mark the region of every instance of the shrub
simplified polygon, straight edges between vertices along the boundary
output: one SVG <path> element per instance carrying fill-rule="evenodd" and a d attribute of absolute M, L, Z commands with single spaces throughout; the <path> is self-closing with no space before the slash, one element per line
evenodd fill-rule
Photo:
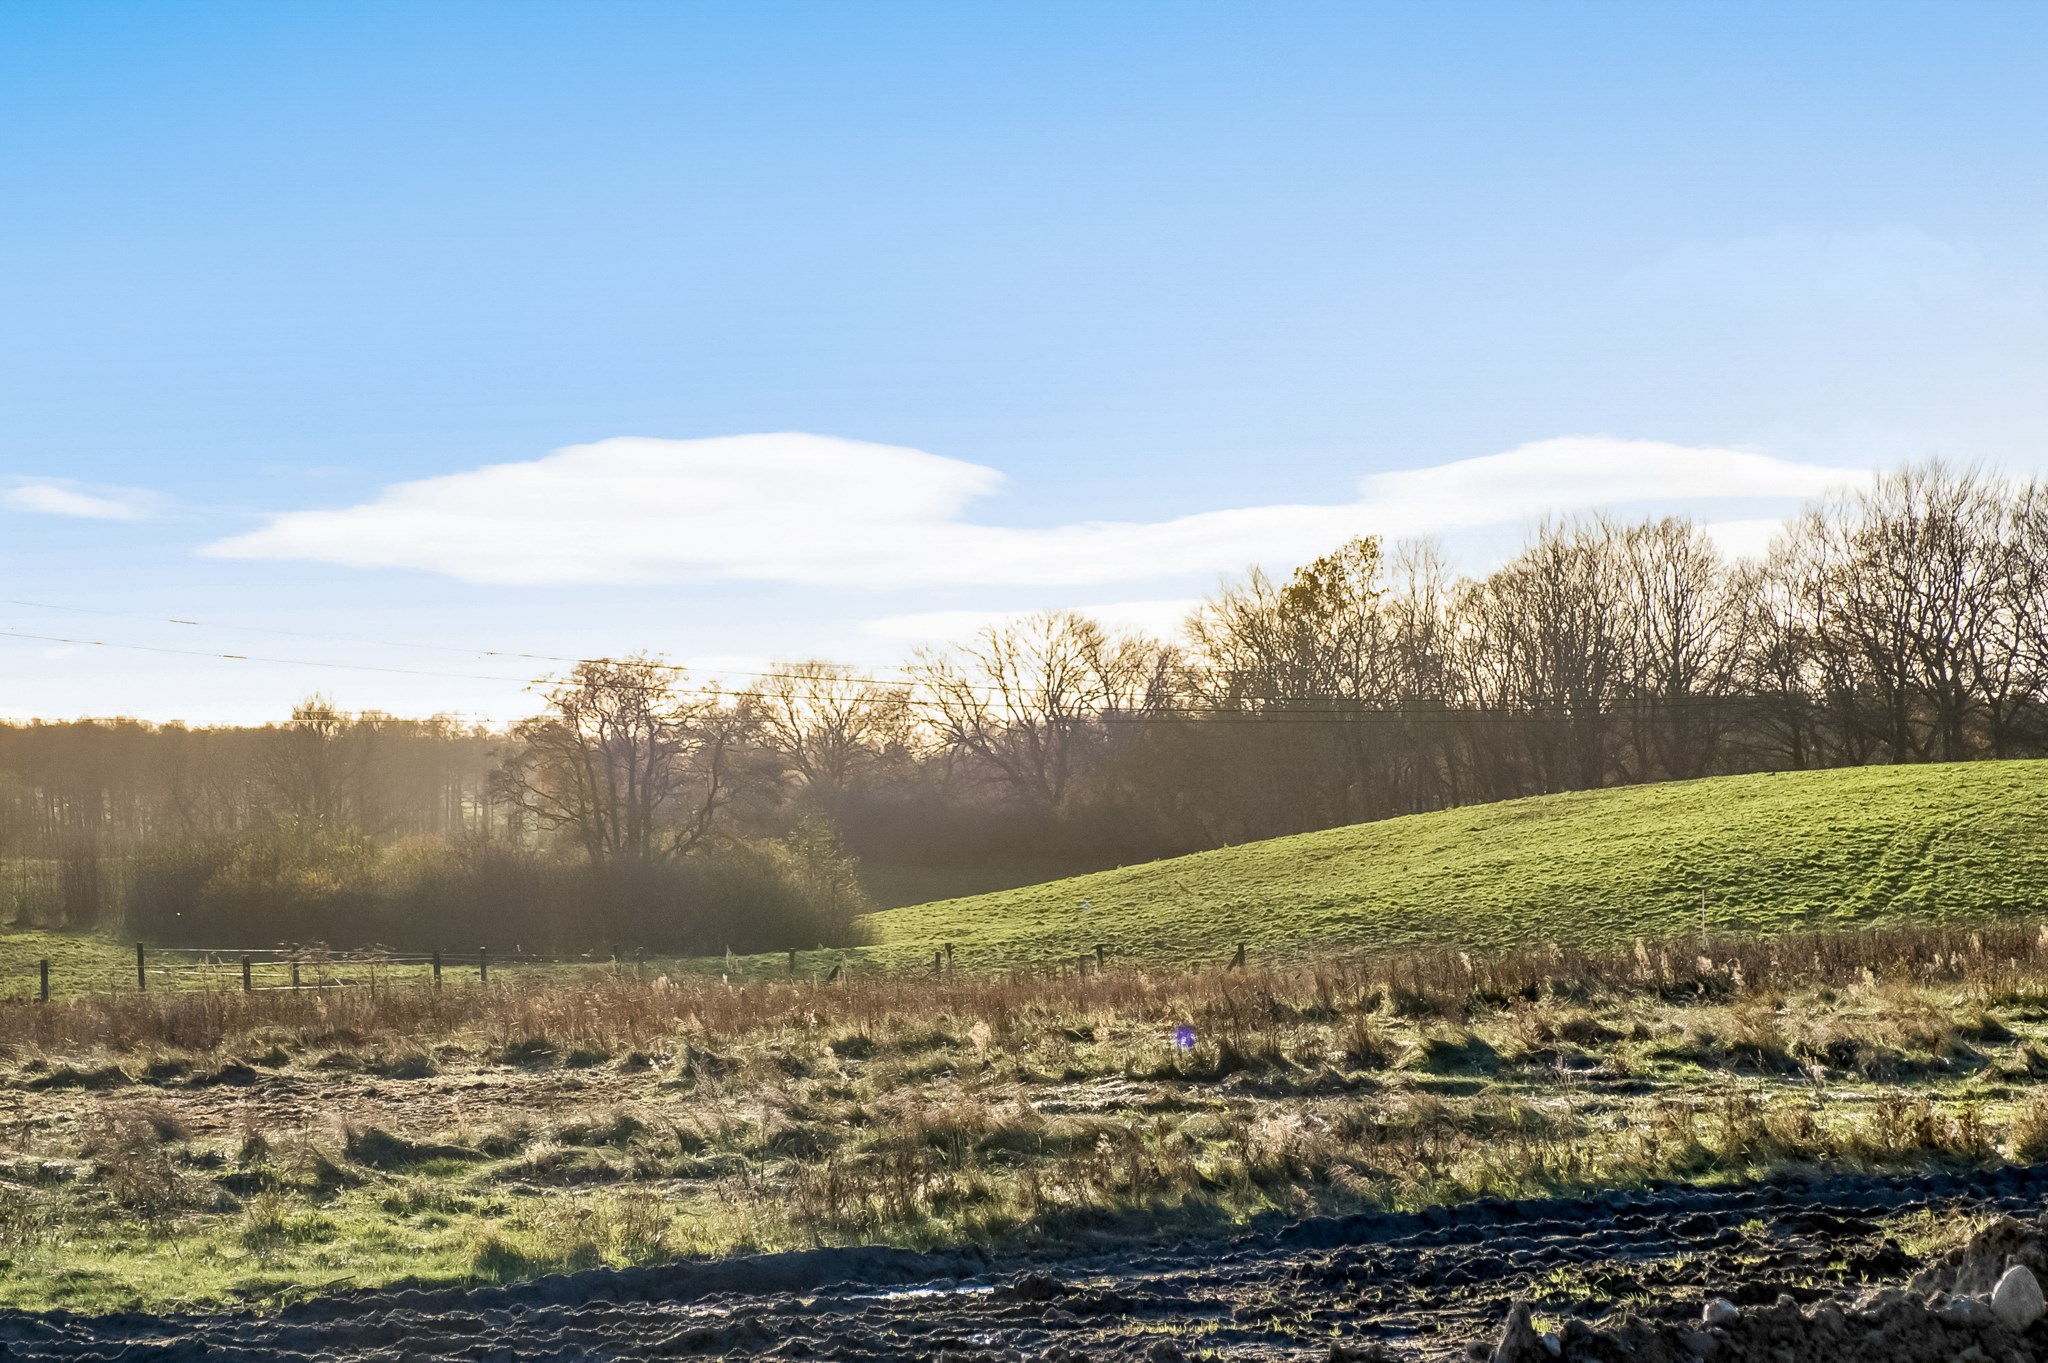
<path fill-rule="evenodd" d="M 323 943 L 343 950 L 380 946 L 422 951 L 459 944 L 558 952 L 605 952 L 618 948 L 664 954 L 704 955 L 852 944 L 855 920 L 868 906 L 829 826 L 807 821 L 783 841 L 726 844 L 681 860 L 593 867 L 501 843 L 406 840 L 384 847 L 351 830 L 290 822 L 231 836 L 162 843 L 140 858 L 125 897 L 126 926 L 136 936 L 166 944 Z"/>

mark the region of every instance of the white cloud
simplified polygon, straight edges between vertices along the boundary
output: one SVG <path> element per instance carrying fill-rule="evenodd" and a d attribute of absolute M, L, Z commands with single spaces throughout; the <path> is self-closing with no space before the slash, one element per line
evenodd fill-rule
<path fill-rule="evenodd" d="M 78 518 L 133 521 L 148 518 L 153 500 L 153 495 L 136 489 L 88 488 L 63 480 L 22 481 L 0 495 L 0 504 L 14 511 Z"/>
<path fill-rule="evenodd" d="M 1749 451 L 1597 437 L 1568 437 L 1529 443 L 1507 452 L 1423 469 L 1368 476 L 1363 482 L 1364 506 L 1379 511 L 1387 522 L 1417 527 L 1400 534 L 1425 534 L 1503 524 L 1544 515 L 1637 505 L 1726 500 L 1755 501 L 1803 500 L 1868 475 L 1867 471 L 1792 462 Z"/>
<path fill-rule="evenodd" d="M 1005 625 L 1037 613 L 1041 608 L 1005 610 L 950 609 L 894 615 L 865 622 L 864 630 L 876 638 L 915 642 L 954 641 L 972 637 L 987 627 Z M 1069 608 L 1111 628 L 1128 629 L 1159 637 L 1177 637 L 1186 618 L 1203 602 L 1198 598 L 1172 598 L 1077 605 Z"/>
<path fill-rule="evenodd" d="M 1785 518 L 1758 518 L 1754 519 L 1714 521 L 1705 523 L 1702 528 L 1723 553 L 1732 558 L 1764 559 L 1772 541 L 1787 526 Z"/>
<path fill-rule="evenodd" d="M 228 558 L 313 560 L 352 566 L 426 570 L 476 582 L 510 584 L 655 582 L 708 577 L 791 583 L 880 587 L 991 585 L 1074 586 L 1228 573 L 1255 561 L 1285 568 L 1361 532 L 1404 537 L 1530 521 L 1542 515 L 1614 507 L 1709 502 L 1755 513 L 1777 512 L 1859 473 L 1741 451 L 1592 436 L 1549 439 L 1490 456 L 1363 479 L 1358 500 L 1328 505 L 1275 505 L 1213 511 L 1161 521 L 1080 521 L 1041 529 L 978 524 L 962 515 L 970 502 L 998 490 L 1003 475 L 986 467 L 910 449 L 806 434 L 771 434 L 688 440 L 618 438 L 566 448 L 540 459 L 393 485 L 371 502 L 341 510 L 291 512 L 204 551 Z"/>

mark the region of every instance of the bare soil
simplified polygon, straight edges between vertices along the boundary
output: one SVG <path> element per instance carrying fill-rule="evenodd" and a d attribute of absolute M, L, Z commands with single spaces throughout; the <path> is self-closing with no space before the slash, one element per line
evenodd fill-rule
<path fill-rule="evenodd" d="M 447 1360 L 481 1363 L 728 1356 L 850 1360 L 1132 1359 L 1155 1363 L 1203 1357 L 1348 1361 L 1520 1357 L 1525 1346 L 1564 1360 L 1857 1357 L 1861 1363 L 1966 1358 L 2025 1363 L 2048 1358 L 2048 1325 L 2020 1334 L 1969 1322 L 1928 1294 L 2003 1267 L 1948 1259 L 1924 1264 L 1899 1246 L 1897 1226 L 1914 1212 L 1953 1222 L 2004 1215 L 2035 1223 L 2048 1203 L 2048 1168 L 2009 1167 L 1968 1173 L 1787 1179 L 1738 1189 L 1660 1189 L 1553 1201 L 1483 1201 L 1416 1214 L 1375 1214 L 1262 1224 L 1232 1241 L 1139 1248 L 1120 1244 L 1062 1258 L 835 1248 L 553 1277 L 512 1287 L 470 1291 L 395 1290 L 334 1296 L 272 1314 L 74 1316 L 65 1313 L 0 1315 L 0 1359 Z M 1723 1296 L 1745 1308 L 1740 1322 L 1711 1336 L 1696 1329 L 1703 1302 Z M 2048 1242 L 2029 1225 L 1992 1232 L 2005 1259 L 2035 1254 Z M 1525 1303 L 1558 1347 L 1502 1329 Z"/>

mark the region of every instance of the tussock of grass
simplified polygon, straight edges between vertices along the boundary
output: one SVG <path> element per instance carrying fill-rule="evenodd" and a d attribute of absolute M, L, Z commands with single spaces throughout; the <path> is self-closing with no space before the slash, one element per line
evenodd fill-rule
<path fill-rule="evenodd" d="M 414 1140 L 392 1134 L 378 1127 L 356 1128 L 350 1127 L 345 1130 L 343 1152 L 347 1159 L 366 1168 L 387 1171 L 408 1169 L 435 1162 L 475 1160 L 480 1152 L 458 1145 Z"/>
<path fill-rule="evenodd" d="M 388 1062 L 381 1067 L 380 1072 L 386 1079 L 413 1080 L 432 1078 L 440 1072 L 430 1056 L 421 1051 L 411 1051 Z"/>

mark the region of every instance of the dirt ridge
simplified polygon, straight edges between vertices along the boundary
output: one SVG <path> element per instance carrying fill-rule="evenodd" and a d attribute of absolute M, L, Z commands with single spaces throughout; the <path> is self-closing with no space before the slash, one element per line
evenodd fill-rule
<path fill-rule="evenodd" d="M 10 1360 L 280 1360 L 394 1358 L 482 1363 L 734 1355 L 861 1360 L 946 1357 L 967 1360 L 1130 1358 L 1162 1363 L 1207 1352 L 1243 1359 L 1460 1358 L 1473 1341 L 1494 1339 L 1517 1302 L 1534 1301 L 1550 1315 L 1598 1324 L 1622 1298 L 1651 1319 L 1693 1320 L 1710 1293 L 1761 1306 L 1787 1296 L 1806 1304 L 1907 1277 L 1915 1266 L 1884 1233 L 1883 1217 L 1916 1210 L 2037 1216 L 2048 1202 L 2048 1169 L 2008 1167 L 1990 1171 L 1789 1179 L 1729 1188 L 1672 1187 L 1541 1201 L 1485 1200 L 1427 1211 L 1264 1222 L 1232 1240 L 993 1257 L 975 1250 L 924 1253 L 882 1248 L 823 1249 L 571 1275 L 481 1290 L 403 1288 L 338 1294 L 273 1313 L 83 1316 L 64 1312 L 0 1314 L 0 1356 Z"/>

